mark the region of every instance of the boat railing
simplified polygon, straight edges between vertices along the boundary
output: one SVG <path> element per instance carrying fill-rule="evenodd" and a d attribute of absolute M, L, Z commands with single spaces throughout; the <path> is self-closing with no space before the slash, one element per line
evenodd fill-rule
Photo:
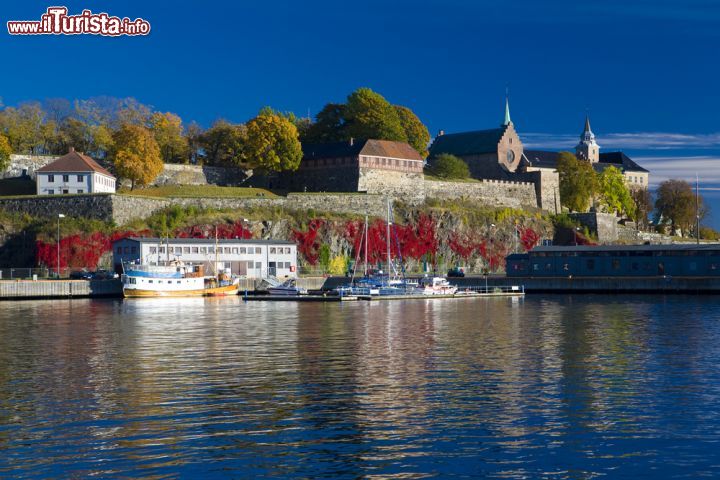
<path fill-rule="evenodd" d="M 458 286 L 457 293 L 490 294 L 525 294 L 524 285 L 512 285 L 510 286 Z"/>

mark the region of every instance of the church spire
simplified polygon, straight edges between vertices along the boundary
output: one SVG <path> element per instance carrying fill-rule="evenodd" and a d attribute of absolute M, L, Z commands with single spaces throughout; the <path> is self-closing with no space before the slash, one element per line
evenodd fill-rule
<path fill-rule="evenodd" d="M 504 116 L 503 126 L 507 126 L 512 124 L 511 117 L 510 118 L 509 99 L 506 93 L 505 115 Z"/>
<path fill-rule="evenodd" d="M 589 114 L 586 114 L 585 124 L 584 129 L 580 137 L 580 141 L 576 148 L 576 154 L 578 158 L 583 159 L 592 163 L 595 163 L 599 161 L 599 145 L 596 143 L 595 136 L 591 129 L 590 125 Z"/>
<path fill-rule="evenodd" d="M 583 133 L 585 134 L 589 133 L 592 134 L 591 128 L 590 125 L 589 114 L 586 114 L 585 126 L 584 131 Z"/>

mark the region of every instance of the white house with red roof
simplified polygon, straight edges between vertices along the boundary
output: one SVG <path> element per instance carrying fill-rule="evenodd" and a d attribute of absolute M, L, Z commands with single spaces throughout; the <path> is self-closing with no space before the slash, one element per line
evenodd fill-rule
<path fill-rule="evenodd" d="M 116 193 L 116 178 L 108 171 L 87 155 L 77 152 L 71 147 L 69 153 L 36 171 L 37 195 L 77 194 L 94 193 Z"/>

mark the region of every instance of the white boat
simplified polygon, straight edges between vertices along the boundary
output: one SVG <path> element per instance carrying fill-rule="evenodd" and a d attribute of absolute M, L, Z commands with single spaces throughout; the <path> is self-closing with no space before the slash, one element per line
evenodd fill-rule
<path fill-rule="evenodd" d="M 274 295 L 281 295 L 294 296 L 303 294 L 307 294 L 307 290 L 303 288 L 297 287 L 295 279 L 289 279 L 284 282 L 280 284 L 270 286 L 267 290 L 269 294 Z"/>
<path fill-rule="evenodd" d="M 230 272 L 226 271 L 215 276 L 205 276 L 203 266 L 186 265 L 179 261 L 173 261 L 148 265 L 124 264 L 124 273 L 121 278 L 124 297 L 173 297 L 238 295 L 239 278 L 232 278 Z"/>
<path fill-rule="evenodd" d="M 458 291 L 458 287 L 450 284 L 446 278 L 442 277 L 432 277 L 424 280 L 418 288 L 419 293 L 426 295 L 453 295 Z"/>

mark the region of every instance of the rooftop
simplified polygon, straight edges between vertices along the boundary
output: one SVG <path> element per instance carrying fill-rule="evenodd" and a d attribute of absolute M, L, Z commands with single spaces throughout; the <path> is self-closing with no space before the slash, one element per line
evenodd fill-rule
<path fill-rule="evenodd" d="M 205 238 L 170 238 L 142 237 L 126 237 L 128 238 L 118 240 L 114 243 L 124 240 L 134 241 L 139 243 L 152 244 L 195 244 L 212 245 L 217 241 L 218 244 L 245 244 L 292 245 L 296 245 L 294 242 L 270 239 L 225 239 Z"/>
<path fill-rule="evenodd" d="M 648 251 L 652 252 L 657 251 L 716 251 L 720 250 L 720 243 L 703 244 L 687 243 L 689 244 L 633 245 L 610 245 L 588 246 L 539 246 L 532 249 L 530 253 L 557 252 L 644 252 Z"/>
<path fill-rule="evenodd" d="M 37 172 L 46 173 L 54 173 L 97 172 L 114 178 L 114 176 L 90 157 L 74 150 L 74 148 L 70 148 L 70 151 L 65 155 L 59 158 L 53 162 L 37 170 Z"/>
<path fill-rule="evenodd" d="M 596 170 L 601 171 L 610 166 L 614 166 L 619 168 L 624 171 L 637 172 L 649 172 L 646 169 L 640 166 L 621 151 L 611 152 L 600 153 L 598 162 L 593 165 Z M 525 150 L 524 153 L 532 167 L 545 168 L 555 168 L 557 164 L 557 160 L 560 152 L 555 151 Z"/>
<path fill-rule="evenodd" d="M 435 156 L 444 153 L 461 156 L 466 155 L 497 152 L 498 145 L 507 127 L 504 126 L 500 128 L 457 133 L 439 135 L 435 139 L 430 148 L 430 156 Z"/>
<path fill-rule="evenodd" d="M 362 155 L 413 160 L 423 161 L 423 157 L 406 142 L 371 139 L 366 140 L 362 139 L 354 139 L 356 140 L 329 143 L 323 144 L 303 144 L 303 159 L 315 159 L 349 157 Z"/>

